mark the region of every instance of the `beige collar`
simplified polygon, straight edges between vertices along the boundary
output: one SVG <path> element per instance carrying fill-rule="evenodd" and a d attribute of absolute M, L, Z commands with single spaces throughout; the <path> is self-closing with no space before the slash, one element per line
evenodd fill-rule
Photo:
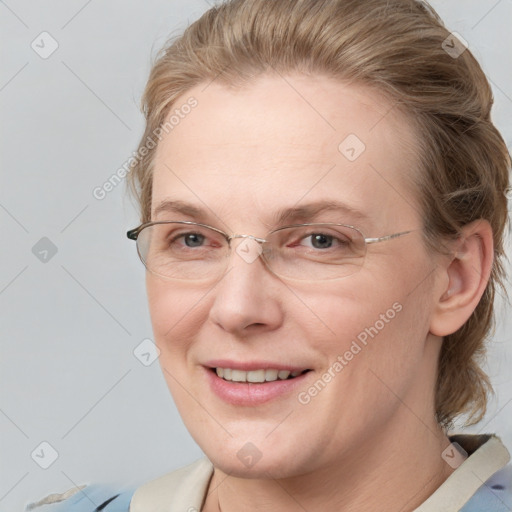
<path fill-rule="evenodd" d="M 466 504 L 484 482 L 509 462 L 510 456 L 507 450 L 498 437 L 491 435 L 474 436 L 470 435 L 451 436 L 451 440 L 462 446 L 470 455 L 426 501 L 413 512 L 456 512 Z M 205 457 L 190 465 L 151 481 L 138 488 L 135 492 L 130 504 L 130 512 L 199 512 L 204 502 L 213 471 L 213 465 Z"/>
<path fill-rule="evenodd" d="M 510 454 L 499 438 L 493 435 L 460 435 L 449 437 L 453 442 L 457 442 L 470 455 L 443 483 L 424 503 L 414 510 L 414 512 L 455 512 L 461 509 L 484 483 L 495 473 L 504 467 L 510 461 Z"/>
<path fill-rule="evenodd" d="M 129 511 L 134 512 L 199 512 L 203 504 L 213 472 L 213 466 L 208 459 L 203 458 L 187 466 L 151 481 L 136 489 L 131 501 Z"/>

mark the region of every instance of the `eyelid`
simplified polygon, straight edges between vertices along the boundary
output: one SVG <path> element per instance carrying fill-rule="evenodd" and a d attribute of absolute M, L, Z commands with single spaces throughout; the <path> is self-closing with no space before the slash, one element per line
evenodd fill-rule
<path fill-rule="evenodd" d="M 221 235 L 230 236 L 221 229 L 216 227 L 209 224 L 204 223 L 195 221 L 175 220 L 158 220 L 147 223 L 147 225 L 163 225 L 170 224 L 174 223 L 180 226 L 184 229 L 191 229 L 195 226 L 209 228 Z"/>
<path fill-rule="evenodd" d="M 321 228 L 323 225 L 327 229 L 336 229 L 336 227 L 348 227 L 357 231 L 362 234 L 362 230 L 354 225 L 349 223 L 335 222 L 309 222 L 311 223 L 290 224 L 284 225 L 274 229 L 267 234 L 271 234 L 284 229 L 295 227 L 299 228 L 300 227 L 310 227 L 313 231 L 315 227 Z"/>

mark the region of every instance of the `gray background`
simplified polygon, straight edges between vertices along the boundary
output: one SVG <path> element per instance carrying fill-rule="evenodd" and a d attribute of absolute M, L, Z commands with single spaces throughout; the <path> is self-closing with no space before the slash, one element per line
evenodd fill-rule
<path fill-rule="evenodd" d="M 143 119 L 137 107 L 149 70 L 150 56 L 171 36 L 210 7 L 205 0 L 187 1 L 56 0 L 43 2 L 12 0 L 0 3 L 1 46 L 0 99 L 2 112 L 0 208 L 1 250 L 0 281 L 1 384 L 0 389 L 0 511 L 15 511 L 51 492 L 62 492 L 77 484 L 115 482 L 133 486 L 198 458 L 202 454 L 181 424 L 157 362 L 145 367 L 132 353 L 137 345 L 152 335 L 145 295 L 143 268 L 135 255 L 135 246 L 125 238 L 125 231 L 138 223 L 137 214 L 121 183 L 101 201 L 93 198 L 92 189 L 103 184 L 134 152 L 143 129 Z M 496 101 L 494 117 L 510 148 L 512 139 L 512 0 L 440 1 L 432 2 L 451 30 L 461 33 L 483 66 L 493 86 Z M 512 450 L 511 309 L 500 299 L 498 325 L 489 354 L 489 369 L 497 394 L 484 421 L 469 431 L 497 431 Z M 57 50 L 45 60 L 30 46 L 34 39 L 40 52 L 51 50 L 52 41 L 46 36 L 37 37 L 46 30 L 58 44 Z M 35 450 L 45 440 L 58 452 L 58 459 L 47 469 L 40 468 L 52 453 L 46 448 Z"/>

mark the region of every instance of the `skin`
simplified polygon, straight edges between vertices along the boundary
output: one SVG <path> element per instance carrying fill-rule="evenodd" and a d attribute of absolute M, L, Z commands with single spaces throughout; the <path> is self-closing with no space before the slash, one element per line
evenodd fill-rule
<path fill-rule="evenodd" d="M 485 220 L 468 226 L 450 257 L 429 253 L 421 236 L 422 216 L 407 177 L 417 171 L 416 136 L 407 119 L 375 91 L 322 77 L 265 75 L 239 89 L 217 83 L 201 84 L 184 95 L 177 105 L 194 95 L 199 105 L 158 144 L 153 181 L 152 213 L 163 200 L 181 200 L 206 210 L 199 218 L 165 212 L 152 220 L 191 220 L 210 224 L 229 233 L 244 233 L 263 237 L 276 226 L 273 220 L 276 211 L 325 199 L 338 200 L 364 213 L 364 219 L 329 211 L 299 222 L 341 222 L 357 226 L 369 238 L 415 229 L 401 238 L 370 245 L 360 271 L 342 280 L 312 283 L 288 282 L 272 274 L 259 259 L 249 264 L 232 251 L 228 273 L 216 284 L 169 282 L 147 272 L 147 289 L 152 323 L 164 376 L 188 430 L 216 468 L 203 510 L 229 512 L 237 510 L 293 511 L 300 510 L 381 511 L 414 510 L 453 472 L 440 455 L 450 442 L 435 420 L 434 400 L 437 360 L 443 337 L 461 326 L 476 306 L 488 279 L 492 257 L 491 232 Z M 311 369 L 299 391 L 307 391 L 350 346 L 353 340 L 397 303 L 402 308 L 308 404 L 299 403 L 296 391 L 255 407 L 228 404 L 212 392 L 205 377 L 204 362 L 220 358 L 240 361 L 271 360 Z M 365 143 L 366 150 L 352 163 L 341 154 L 337 146 L 351 133 Z M 262 455 L 253 467 L 246 467 L 236 455 L 250 441 Z"/>

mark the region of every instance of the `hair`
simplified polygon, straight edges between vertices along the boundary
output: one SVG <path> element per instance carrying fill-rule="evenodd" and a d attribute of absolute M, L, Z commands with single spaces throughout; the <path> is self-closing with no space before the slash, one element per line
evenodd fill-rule
<path fill-rule="evenodd" d="M 455 40 L 432 7 L 418 0 L 231 0 L 211 8 L 178 37 L 168 42 L 155 58 L 141 103 L 147 126 L 127 180 L 140 206 L 141 222 L 149 222 L 151 215 L 152 171 L 155 149 L 147 150 L 148 141 L 161 132 L 171 108 L 185 93 L 197 85 L 215 80 L 230 86 L 248 84 L 260 75 L 273 72 L 286 73 L 320 74 L 347 82 L 368 86 L 381 93 L 404 112 L 418 133 L 418 168 L 413 177 L 424 220 L 424 239 L 431 250 L 439 250 L 442 241 L 457 236 L 463 226 L 477 219 L 487 219 L 493 230 L 494 259 L 490 278 L 479 304 L 463 326 L 444 338 L 438 364 L 435 403 L 437 421 L 447 428 L 458 415 L 467 414 L 466 424 L 477 423 L 485 413 L 488 393 L 493 391 L 489 379 L 481 367 L 485 353 L 485 340 L 494 328 L 494 298 L 498 285 L 504 289 L 503 236 L 507 221 L 507 194 L 509 183 L 510 155 L 500 134 L 491 121 L 492 91 L 482 69 L 470 51 L 455 43 L 460 55 L 445 51 Z"/>

